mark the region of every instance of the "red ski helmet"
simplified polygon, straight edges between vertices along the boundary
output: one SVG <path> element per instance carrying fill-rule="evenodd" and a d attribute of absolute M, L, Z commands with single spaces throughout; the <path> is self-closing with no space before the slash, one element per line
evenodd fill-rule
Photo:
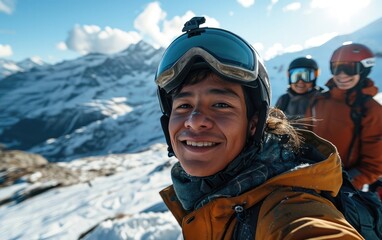
<path fill-rule="evenodd" d="M 337 48 L 333 53 L 330 62 L 330 69 L 332 74 L 335 74 L 336 70 L 335 64 L 348 63 L 353 63 L 356 70 L 361 76 L 361 78 L 365 78 L 370 73 L 371 69 L 375 64 L 375 58 L 373 52 L 369 48 L 362 44 L 354 43 L 344 43 L 341 47 Z"/>

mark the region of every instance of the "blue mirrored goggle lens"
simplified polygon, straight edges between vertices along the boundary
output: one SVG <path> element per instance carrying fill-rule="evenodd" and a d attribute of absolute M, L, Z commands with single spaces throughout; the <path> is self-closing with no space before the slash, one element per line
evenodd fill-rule
<path fill-rule="evenodd" d="M 238 36 L 230 32 L 220 29 L 206 28 L 201 30 L 200 34 L 189 37 L 188 34 L 184 34 L 172 42 L 165 52 L 157 71 L 157 77 L 167 70 L 173 67 L 176 62 L 188 51 L 193 48 L 197 47 L 205 50 L 221 63 L 231 66 L 245 69 L 251 71 L 257 69 L 257 60 L 253 49 L 242 39 Z"/>
<path fill-rule="evenodd" d="M 314 69 L 304 68 L 297 68 L 289 70 L 290 83 L 296 83 L 300 80 L 301 80 L 307 83 L 311 82 L 315 80 L 315 73 Z"/>

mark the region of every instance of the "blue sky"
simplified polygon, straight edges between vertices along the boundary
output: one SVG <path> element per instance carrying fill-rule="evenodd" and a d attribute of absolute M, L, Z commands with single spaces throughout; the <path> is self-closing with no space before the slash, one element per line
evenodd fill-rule
<path fill-rule="evenodd" d="M 353 32 L 377 19 L 382 17 L 382 1 L 378 0 L 303 0 L 299 1 L 287 0 L 195 0 L 191 1 L 171 0 L 154 1 L 140 0 L 0 0 L 0 58 L 19 61 L 29 57 L 38 57 L 47 62 L 53 63 L 68 59 L 73 59 L 90 52 L 113 53 L 123 50 L 130 44 L 143 39 L 157 47 L 165 47 L 177 36 L 181 33 L 184 22 L 193 16 L 205 16 L 207 20 L 205 26 L 225 28 L 242 36 L 256 48 L 265 59 L 269 59 L 275 55 L 320 45 L 334 36 Z"/>

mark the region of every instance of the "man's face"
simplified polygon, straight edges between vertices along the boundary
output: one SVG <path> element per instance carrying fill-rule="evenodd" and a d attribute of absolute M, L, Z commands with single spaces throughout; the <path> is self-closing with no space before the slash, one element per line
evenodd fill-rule
<path fill-rule="evenodd" d="M 248 123 L 246 113 L 246 107 L 244 95 L 242 87 L 238 84 L 232 83 L 222 80 L 215 75 L 210 75 L 195 85 L 187 85 L 174 97 L 173 102 L 169 125 L 169 130 L 172 146 L 176 155 L 185 171 L 192 176 L 210 176 L 225 168 L 242 150 L 246 141 Z"/>
<path fill-rule="evenodd" d="M 358 83 L 360 79 L 360 75 L 358 74 L 351 76 L 347 75 L 342 70 L 339 74 L 335 75 L 333 75 L 333 79 L 337 87 L 342 90 L 347 90 L 352 88 Z"/>
<path fill-rule="evenodd" d="M 299 94 L 303 94 L 307 92 L 312 89 L 313 85 L 313 83 L 311 82 L 307 83 L 302 80 L 298 80 L 297 82 L 290 85 L 293 91 Z"/>

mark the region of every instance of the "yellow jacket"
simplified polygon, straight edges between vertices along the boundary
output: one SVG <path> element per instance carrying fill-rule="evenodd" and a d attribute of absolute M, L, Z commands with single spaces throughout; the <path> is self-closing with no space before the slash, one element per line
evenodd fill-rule
<path fill-rule="evenodd" d="M 315 146 L 323 154 L 327 157 L 324 161 L 304 167 L 286 172 L 270 179 L 263 184 L 239 196 L 230 198 L 219 198 L 212 201 L 200 208 L 191 212 L 186 212 L 176 197 L 173 187 L 169 186 L 160 192 L 164 201 L 182 228 L 184 239 L 193 240 L 231 239 L 237 220 L 235 215 L 234 206 L 241 205 L 247 209 L 264 199 L 259 212 L 256 230 L 256 239 L 363 239 L 361 235 L 345 220 L 343 215 L 338 211 L 330 201 L 320 196 L 298 191 L 292 188 L 300 188 L 313 189 L 318 192 L 327 191 L 333 195 L 337 194 L 342 183 L 342 175 L 341 162 L 335 148 L 332 144 L 309 131 L 299 130 L 307 142 Z"/>

